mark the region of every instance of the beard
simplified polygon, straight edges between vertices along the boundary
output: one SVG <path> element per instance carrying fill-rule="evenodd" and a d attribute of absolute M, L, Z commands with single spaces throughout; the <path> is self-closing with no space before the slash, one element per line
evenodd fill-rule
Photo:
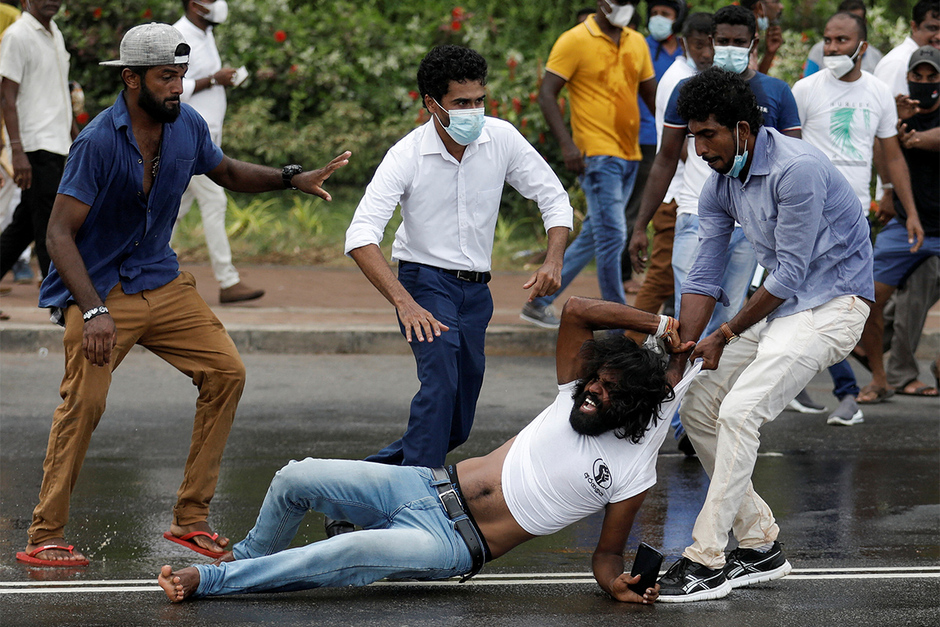
<path fill-rule="evenodd" d="M 141 108 L 145 112 L 156 121 L 160 123 L 172 123 L 177 119 L 180 113 L 180 101 L 178 96 L 165 99 L 161 102 L 151 90 L 150 90 L 142 80 L 138 104 Z"/>
<path fill-rule="evenodd" d="M 573 395 L 574 403 L 569 418 L 570 425 L 578 434 L 586 436 L 598 436 L 622 426 L 618 417 L 609 405 L 604 406 L 600 397 L 584 389 L 586 385 L 582 382 L 577 385 Z M 581 410 L 582 405 L 589 398 L 594 404 L 597 410 L 592 414 L 586 413 Z"/>

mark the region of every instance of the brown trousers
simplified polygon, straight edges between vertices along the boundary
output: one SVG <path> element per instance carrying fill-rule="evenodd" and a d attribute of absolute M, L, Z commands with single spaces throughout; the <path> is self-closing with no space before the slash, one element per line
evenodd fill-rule
<path fill-rule="evenodd" d="M 140 344 L 191 378 L 199 392 L 189 454 L 173 514 L 174 524 L 187 525 L 205 520 L 218 481 L 220 462 L 245 382 L 245 368 L 234 344 L 222 325 L 196 290 L 192 275 L 183 271 L 178 277 L 163 287 L 131 295 L 124 294 L 119 284 L 110 292 L 105 302 L 117 327 L 117 344 L 112 352 L 110 367 L 95 367 L 85 358 L 82 351 L 83 327 L 82 313 L 77 306 L 71 305 L 65 313 L 65 374 L 59 391 L 63 401 L 54 414 L 43 470 L 44 474 L 39 498 L 28 533 L 30 544 L 40 544 L 49 539 L 63 536 L 69 513 L 69 502 L 94 430 L 104 412 L 112 373 L 135 344 Z"/>
<path fill-rule="evenodd" d="M 672 254 L 676 217 L 677 204 L 674 201 L 660 205 L 652 219 L 652 223 L 654 231 L 653 242 L 653 249 L 650 257 L 649 264 L 642 286 L 636 298 L 634 306 L 638 309 L 652 313 L 659 313 L 660 309 L 666 300 L 672 296 L 674 291 L 674 281 L 672 267 Z"/>

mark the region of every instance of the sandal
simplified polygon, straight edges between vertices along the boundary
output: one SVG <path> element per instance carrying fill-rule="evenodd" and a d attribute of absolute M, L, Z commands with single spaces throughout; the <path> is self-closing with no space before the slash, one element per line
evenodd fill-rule
<path fill-rule="evenodd" d="M 887 389 L 885 387 L 868 385 L 860 391 L 859 395 L 855 398 L 858 404 L 877 404 L 883 402 L 890 396 Z M 866 394 L 874 394 L 874 397 L 868 400 L 863 400 L 861 397 Z"/>

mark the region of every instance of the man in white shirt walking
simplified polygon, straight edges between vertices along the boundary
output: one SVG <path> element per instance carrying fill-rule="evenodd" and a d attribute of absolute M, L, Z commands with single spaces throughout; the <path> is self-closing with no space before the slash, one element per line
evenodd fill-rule
<path fill-rule="evenodd" d="M 420 63 L 417 86 L 432 120 L 407 135 L 389 150 L 368 186 L 347 232 L 345 249 L 367 277 L 396 309 L 401 328 L 416 358 L 420 389 L 412 401 L 408 426 L 404 436 L 367 460 L 400 465 L 441 466 L 448 452 L 468 439 L 483 378 L 485 332 L 494 308 L 488 287 L 494 232 L 504 182 L 538 203 L 548 236 L 546 262 L 523 284 L 535 297 L 554 293 L 559 287 L 564 248 L 572 222 L 572 210 L 565 190 L 547 163 L 512 125 L 496 118 L 483 118 L 487 62 L 474 50 L 448 45 L 434 48 Z M 387 223 L 400 203 L 402 218 L 392 249 L 392 258 L 400 263 L 397 279 L 379 249 Z"/>
<path fill-rule="evenodd" d="M 191 61 L 184 82 L 184 90 L 181 101 L 190 105 L 206 120 L 213 143 L 221 147 L 222 129 L 227 106 L 225 87 L 232 86 L 236 70 L 223 66 L 213 35 L 213 27 L 227 20 L 228 8 L 225 0 L 183 0 L 185 14 L 174 24 L 191 48 Z M 188 213 L 194 200 L 198 201 L 209 255 L 214 274 L 220 286 L 220 303 L 232 303 L 257 299 L 264 295 L 264 290 L 251 288 L 240 281 L 239 273 L 233 265 L 231 251 L 225 226 L 225 217 L 228 200 L 224 190 L 205 175 L 194 176 L 182 198 L 177 224 Z"/>
<path fill-rule="evenodd" d="M 2 97 L 3 116 L 10 143 L 14 182 L 23 192 L 10 224 L 0 233 L 0 279 L 12 268 L 23 251 L 34 241 L 42 277 L 49 272 L 50 259 L 46 246 L 46 229 L 71 142 L 78 132 L 73 116 L 68 86 L 69 56 L 62 36 L 53 19 L 61 5 L 60 0 L 33 0 L 15 23 L 4 31 L 0 55 L 0 93 Z"/>
<path fill-rule="evenodd" d="M 894 98 L 884 83 L 862 69 L 863 57 L 867 49 L 867 25 L 863 18 L 851 12 L 839 12 L 829 19 L 824 30 L 823 70 L 797 82 L 792 90 L 799 112 L 804 140 L 823 151 L 833 164 L 852 186 L 863 207 L 871 205 L 870 183 L 874 149 L 878 147 L 882 154 L 885 172 L 905 204 L 913 204 L 908 171 L 897 137 L 897 115 Z M 834 394 L 840 403 L 829 417 L 827 424 L 848 426 L 862 422 L 863 418 L 856 401 L 859 389 L 851 368 L 844 359 L 829 368 L 834 384 Z"/>

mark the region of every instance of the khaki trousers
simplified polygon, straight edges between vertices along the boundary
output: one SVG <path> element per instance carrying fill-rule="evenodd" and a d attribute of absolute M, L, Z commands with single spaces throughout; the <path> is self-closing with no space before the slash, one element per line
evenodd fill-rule
<path fill-rule="evenodd" d="M 685 549 L 682 556 L 713 569 L 725 565 L 724 551 L 731 529 L 742 548 L 756 548 L 776 540 L 779 530 L 770 508 L 754 490 L 751 480 L 759 448 L 759 428 L 776 417 L 818 372 L 845 358 L 857 342 L 870 311 L 869 306 L 858 296 L 840 296 L 816 308 L 758 323 L 744 331 L 737 341 L 726 346 L 716 370 L 702 371 L 692 382 L 680 410 L 681 420 L 710 479 L 706 499 L 693 528 L 693 544 Z"/>
<path fill-rule="evenodd" d="M 174 524 L 187 525 L 205 520 L 217 483 L 221 458 L 245 382 L 245 369 L 234 344 L 222 325 L 195 289 L 195 282 L 191 274 L 184 272 L 166 286 L 131 295 L 126 295 L 118 284 L 104 301 L 117 327 L 117 344 L 112 352 L 110 367 L 95 367 L 85 358 L 82 351 L 83 327 L 82 313 L 76 305 L 69 306 L 65 314 L 65 374 L 59 391 L 63 401 L 54 413 L 43 470 L 44 474 L 39 499 L 28 534 L 30 544 L 40 544 L 49 539 L 63 536 L 69 513 L 69 502 L 94 430 L 104 412 L 112 373 L 135 344 L 140 344 L 191 378 L 199 392 L 189 454 L 173 512 Z"/>

